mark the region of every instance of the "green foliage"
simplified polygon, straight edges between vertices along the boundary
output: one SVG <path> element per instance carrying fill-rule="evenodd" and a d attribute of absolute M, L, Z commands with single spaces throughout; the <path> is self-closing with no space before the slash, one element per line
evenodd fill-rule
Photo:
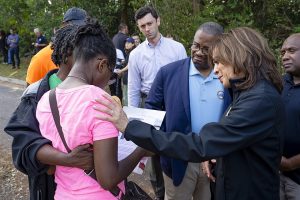
<path fill-rule="evenodd" d="M 257 29 L 268 39 L 272 48 L 277 52 L 285 38 L 290 34 L 294 32 L 300 32 L 300 5 L 299 0 L 100 0 L 91 0 L 87 1 L 75 0 L 16 0 L 12 1 L 0 0 L 0 29 L 8 30 L 12 27 L 16 27 L 21 38 L 21 53 L 27 52 L 32 49 L 31 43 L 35 40 L 33 29 L 39 26 L 49 41 L 54 27 L 59 27 L 63 17 L 64 12 L 69 8 L 75 6 L 83 8 L 92 16 L 98 18 L 106 27 L 109 33 L 112 37 L 117 31 L 117 27 L 120 22 L 124 22 L 128 24 L 130 33 L 139 33 L 134 18 L 135 11 L 140 7 L 146 4 L 152 4 L 159 12 L 161 19 L 161 25 L 160 30 L 164 36 L 169 34 L 182 43 L 188 49 L 193 38 L 194 32 L 201 23 L 208 21 L 214 21 L 223 25 L 226 31 L 234 27 L 247 26 Z"/>
<path fill-rule="evenodd" d="M 30 60 L 28 57 L 26 58 L 21 58 L 20 67 L 20 69 L 12 69 L 10 65 L 0 63 L 0 76 L 17 79 L 24 80 L 25 82 L 27 72 L 27 68 L 29 64 Z M 2 61 L 2 57 L 0 57 L 1 62 Z"/>

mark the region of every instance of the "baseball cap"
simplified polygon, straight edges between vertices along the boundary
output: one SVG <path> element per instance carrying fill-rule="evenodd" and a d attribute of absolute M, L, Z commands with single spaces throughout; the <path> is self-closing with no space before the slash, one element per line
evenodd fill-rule
<path fill-rule="evenodd" d="M 126 42 L 133 43 L 135 43 L 135 41 L 132 37 L 128 37 L 126 40 Z"/>
<path fill-rule="evenodd" d="M 84 25 L 85 23 L 85 19 L 87 18 L 87 14 L 86 11 L 80 8 L 75 7 L 71 7 L 73 8 L 68 9 L 64 16 L 63 21 L 65 23 L 70 23 L 78 25 Z"/>

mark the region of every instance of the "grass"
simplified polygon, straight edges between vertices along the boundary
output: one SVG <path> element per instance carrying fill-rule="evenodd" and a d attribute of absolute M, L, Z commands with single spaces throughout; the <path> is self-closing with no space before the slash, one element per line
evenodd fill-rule
<path fill-rule="evenodd" d="M 3 64 L 0 61 L 0 76 L 12 78 L 23 80 L 25 81 L 26 77 L 27 69 L 30 62 L 31 57 L 27 57 L 29 58 L 21 58 L 20 69 L 13 69 L 12 70 L 11 65 Z M 1 61 L 3 60 L 2 57 L 0 59 Z"/>

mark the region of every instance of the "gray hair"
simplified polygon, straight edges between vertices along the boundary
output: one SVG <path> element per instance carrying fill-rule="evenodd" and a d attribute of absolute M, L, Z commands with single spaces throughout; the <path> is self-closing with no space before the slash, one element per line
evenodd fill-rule
<path fill-rule="evenodd" d="M 34 33 L 40 33 L 40 29 L 38 28 L 34 28 Z"/>
<path fill-rule="evenodd" d="M 219 24 L 215 22 L 207 22 L 205 23 L 204 23 L 198 27 L 197 31 L 200 30 L 201 30 L 206 33 L 212 35 L 220 35 L 224 33 L 224 28 Z"/>

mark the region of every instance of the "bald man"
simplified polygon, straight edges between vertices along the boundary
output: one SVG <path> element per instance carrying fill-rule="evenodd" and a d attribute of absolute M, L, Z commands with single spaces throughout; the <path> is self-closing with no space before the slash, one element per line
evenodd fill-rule
<path fill-rule="evenodd" d="M 283 67 L 286 73 L 284 76 L 284 88 L 282 93 L 282 97 L 284 101 L 286 110 L 286 127 L 284 137 L 284 145 L 283 154 L 281 162 L 281 181 L 280 196 L 281 200 L 300 200 L 300 130 L 300 71 L 300 33 L 292 35 L 286 39 L 282 46 L 281 51 L 282 61 Z"/>

